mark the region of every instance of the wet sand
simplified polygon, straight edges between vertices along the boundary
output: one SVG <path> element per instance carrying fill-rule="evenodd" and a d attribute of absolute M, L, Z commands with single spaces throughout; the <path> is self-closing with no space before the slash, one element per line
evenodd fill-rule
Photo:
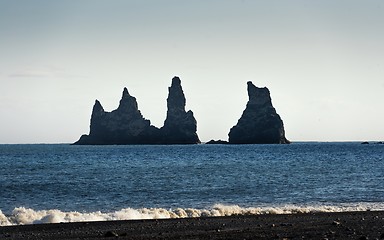
<path fill-rule="evenodd" d="M 361 212 L 321 213 L 278 215 L 262 215 L 196 218 L 156 220 L 140 220 L 97 222 L 65 223 L 55 224 L 42 224 L 18 226 L 6 226 L 0 227 L 0 239 L 31 239 L 35 240 L 56 239 L 176 239 L 276 239 L 286 240 L 291 239 L 364 239 L 384 239 L 384 211 L 367 211 Z"/>

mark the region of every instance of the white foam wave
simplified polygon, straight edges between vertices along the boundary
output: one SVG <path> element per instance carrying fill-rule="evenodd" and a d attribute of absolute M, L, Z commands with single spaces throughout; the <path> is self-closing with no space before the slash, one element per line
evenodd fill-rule
<path fill-rule="evenodd" d="M 70 212 L 64 212 L 56 209 L 48 210 L 34 210 L 29 208 L 19 207 L 14 209 L 11 214 L 7 216 L 0 209 L 0 226 L 48 223 L 77 222 L 96 221 L 128 220 L 149 219 L 183 218 L 192 217 L 206 217 L 240 215 L 280 214 L 312 213 L 313 212 L 336 212 L 378 210 L 384 210 L 384 203 L 362 203 L 358 204 L 341 204 L 336 206 L 324 205 L 302 206 L 289 205 L 270 207 L 241 207 L 237 205 L 229 205 L 217 204 L 208 209 L 180 208 L 175 209 L 153 208 L 144 208 L 140 209 L 126 208 L 114 212 L 104 213 L 99 211 L 95 212 L 83 213 L 74 211 Z"/>

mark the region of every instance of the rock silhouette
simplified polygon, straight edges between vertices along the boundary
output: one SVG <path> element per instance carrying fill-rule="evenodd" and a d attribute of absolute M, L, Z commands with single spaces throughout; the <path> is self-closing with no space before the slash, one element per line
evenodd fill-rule
<path fill-rule="evenodd" d="M 103 108 L 100 102 L 96 100 L 92 111 L 89 135 L 82 135 L 78 141 L 73 144 L 79 145 L 99 145 L 122 144 L 196 144 L 200 142 L 197 132 L 197 123 L 192 111 L 185 111 L 186 100 L 179 77 L 174 77 L 168 90 L 167 107 L 167 116 L 164 122 L 164 126 L 159 129 L 151 125 L 150 120 L 145 119 L 138 108 L 136 98 L 130 95 L 127 88 L 124 88 L 122 96 L 118 108 L 110 112 L 106 112 Z M 258 88 L 249 81 L 247 87 L 249 99 L 245 109 L 241 117 L 236 125 L 230 129 L 228 142 L 224 141 L 211 141 L 207 144 L 284 144 L 291 143 L 286 139 L 283 122 L 273 106 L 268 88 Z"/>
<path fill-rule="evenodd" d="M 218 139 L 220 140 L 213 140 L 213 139 L 209 141 L 204 144 L 218 144 L 222 145 L 225 144 L 229 144 L 229 142 L 224 140 Z"/>
<path fill-rule="evenodd" d="M 129 94 L 127 88 L 124 88 L 121 100 L 117 109 L 111 112 L 105 112 L 100 102 L 96 99 L 92 112 L 89 135 L 82 135 L 78 141 L 73 144 L 79 145 L 99 145 L 122 144 L 193 144 L 200 143 L 197 133 L 197 124 L 192 111 L 185 112 L 185 97 L 181 85 L 181 80 L 177 77 L 172 78 L 172 84 L 169 90 L 169 95 L 167 101 L 168 108 L 167 115 L 164 125 L 160 130 L 150 124 L 150 120 L 144 118 L 138 108 L 137 99 Z"/>
<path fill-rule="evenodd" d="M 186 101 L 181 85 L 181 80 L 177 77 L 173 77 L 171 87 L 169 87 L 169 94 L 167 100 L 167 116 L 164 125 L 161 129 L 162 143 L 167 144 L 182 144 L 201 143 L 196 132 L 197 130 L 197 122 L 194 117 L 193 112 L 189 110 L 187 113 L 185 110 Z"/>
<path fill-rule="evenodd" d="M 265 87 L 261 88 L 256 87 L 250 80 L 247 85 L 249 100 L 243 113 L 237 124 L 229 130 L 229 144 L 285 144 L 289 143 L 285 136 L 283 122 L 278 114 L 272 104 L 269 90 Z"/>

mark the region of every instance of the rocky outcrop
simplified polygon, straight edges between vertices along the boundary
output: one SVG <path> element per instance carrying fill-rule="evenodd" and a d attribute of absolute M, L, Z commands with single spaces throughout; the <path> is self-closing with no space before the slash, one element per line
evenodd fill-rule
<path fill-rule="evenodd" d="M 211 144 L 221 144 L 219 145 L 225 144 L 229 144 L 229 142 L 228 141 L 220 140 L 222 139 L 217 140 L 213 140 L 213 139 L 205 143 L 206 144 L 210 145 Z"/>
<path fill-rule="evenodd" d="M 252 82 L 248 82 L 247 85 L 249 100 L 243 113 L 236 126 L 231 128 L 229 134 L 229 144 L 284 144 L 289 143 L 285 136 L 283 122 L 272 105 L 270 93 L 267 87 L 259 88 L 252 84 Z"/>
<path fill-rule="evenodd" d="M 167 116 L 164 125 L 161 129 L 162 143 L 167 144 L 190 144 L 201 143 L 196 132 L 197 130 L 197 122 L 191 110 L 190 109 L 187 113 L 185 109 L 186 101 L 181 85 L 181 80 L 177 77 L 173 77 L 171 87 L 169 87 L 169 94 L 167 100 Z"/>
<path fill-rule="evenodd" d="M 94 105 L 91 118 L 90 131 L 89 135 L 83 135 L 76 144 L 88 144 L 92 145 L 101 144 L 135 144 L 156 143 L 159 139 L 159 130 L 155 127 L 150 125 L 150 121 L 145 119 L 144 118 L 138 109 L 138 105 L 135 97 L 131 96 L 128 92 L 127 88 L 124 89 L 120 103 L 117 109 L 111 112 L 105 112 L 99 101 L 97 99 Z"/>
<path fill-rule="evenodd" d="M 176 76 L 172 81 L 172 85 L 169 89 L 169 95 L 167 100 L 168 110 L 166 119 L 163 127 L 159 129 L 151 125 L 149 120 L 144 118 L 138 108 L 137 99 L 129 94 L 127 88 L 124 89 L 120 103 L 117 109 L 111 112 L 105 112 L 100 102 L 96 99 L 92 112 L 89 135 L 84 135 L 74 144 L 81 145 L 96 145 L 119 144 L 195 144 L 200 142 L 196 132 L 197 128 L 197 124 L 192 111 L 185 112 L 185 99 L 183 91 L 181 87 L 181 80 Z"/>

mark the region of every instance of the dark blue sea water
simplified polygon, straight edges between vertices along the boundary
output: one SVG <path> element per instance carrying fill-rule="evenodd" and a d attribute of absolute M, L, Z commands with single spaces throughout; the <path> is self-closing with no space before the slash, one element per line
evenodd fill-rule
<path fill-rule="evenodd" d="M 215 216 L 235 214 L 251 214 L 320 211 L 384 210 L 384 145 L 380 144 L 363 145 L 359 143 L 294 143 L 289 145 L 213 145 L 97 146 L 74 146 L 62 144 L 48 145 L 0 145 L 0 225 L 37 223 L 148 218 Z"/>

